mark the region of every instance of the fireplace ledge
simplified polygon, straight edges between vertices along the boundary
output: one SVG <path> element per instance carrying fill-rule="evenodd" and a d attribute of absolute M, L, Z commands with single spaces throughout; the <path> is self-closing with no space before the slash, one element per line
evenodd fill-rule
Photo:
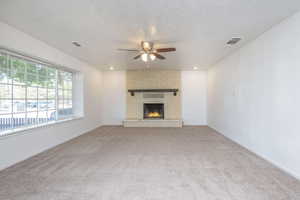
<path fill-rule="evenodd" d="M 126 127 L 182 127 L 183 121 L 179 119 L 180 120 L 158 120 L 154 119 L 148 120 L 128 119 L 123 121 L 123 126 Z"/>
<path fill-rule="evenodd" d="M 174 96 L 177 96 L 177 94 L 179 90 L 180 89 L 129 89 L 128 92 L 132 95 L 130 96 L 134 96 L 136 92 L 137 93 L 148 93 L 146 92 L 154 93 L 152 92 L 157 93 L 169 93 L 169 92 L 173 93 Z"/>

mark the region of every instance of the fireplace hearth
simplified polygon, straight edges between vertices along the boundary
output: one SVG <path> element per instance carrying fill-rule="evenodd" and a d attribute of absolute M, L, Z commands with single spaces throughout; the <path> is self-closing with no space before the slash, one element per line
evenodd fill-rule
<path fill-rule="evenodd" d="M 162 103 L 144 103 L 144 119 L 164 119 L 164 104 Z"/>

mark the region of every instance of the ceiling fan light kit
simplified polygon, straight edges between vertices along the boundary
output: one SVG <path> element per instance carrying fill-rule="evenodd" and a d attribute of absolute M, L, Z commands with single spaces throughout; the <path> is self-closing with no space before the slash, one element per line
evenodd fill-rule
<path fill-rule="evenodd" d="M 145 62 L 149 61 L 148 60 L 148 54 L 147 53 L 143 53 L 141 57 L 141 59 Z"/>
<path fill-rule="evenodd" d="M 150 60 L 153 61 L 157 58 L 162 60 L 167 58 L 158 53 L 164 53 L 174 51 L 176 51 L 176 48 L 160 48 L 156 49 L 154 48 L 154 44 L 155 43 L 151 42 L 142 41 L 141 44 L 141 49 L 119 49 L 117 50 L 124 51 L 136 51 L 141 53 L 133 58 L 136 59 L 142 58 L 141 59 L 142 61 L 147 62 Z"/>
<path fill-rule="evenodd" d="M 150 54 L 149 56 L 152 61 L 154 61 L 156 58 L 157 57 L 153 54 Z"/>

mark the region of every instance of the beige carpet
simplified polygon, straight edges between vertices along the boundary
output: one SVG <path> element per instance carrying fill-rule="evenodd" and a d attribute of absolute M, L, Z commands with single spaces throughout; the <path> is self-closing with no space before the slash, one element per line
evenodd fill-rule
<path fill-rule="evenodd" d="M 137 128 L 103 127 L 88 134 L 84 135 L 0 172 L 0 200 L 7 200 L 151 200 L 242 200 L 246 199 L 253 200 L 279 200 L 300 199 L 300 183 L 295 179 L 289 176 L 263 160 L 206 127 L 162 128 Z"/>

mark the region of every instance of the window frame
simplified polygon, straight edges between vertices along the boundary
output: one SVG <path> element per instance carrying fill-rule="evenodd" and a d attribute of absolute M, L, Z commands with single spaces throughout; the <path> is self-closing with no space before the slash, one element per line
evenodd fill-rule
<path fill-rule="evenodd" d="M 13 59 L 19 59 L 24 62 L 26 62 L 25 67 L 23 84 L 14 83 L 14 78 L 12 74 L 9 75 L 11 80 L 4 83 L 0 83 L 3 87 L 7 86 L 11 87 L 11 91 L 10 98 L 6 98 L 0 97 L 1 101 L 7 100 L 12 102 L 11 108 L 9 108 L 9 113 L 1 113 L 0 116 L 7 115 L 7 116 L 11 115 L 11 120 L 9 128 L 0 130 L 0 138 L 7 137 L 5 136 L 13 135 L 17 132 L 23 131 L 39 127 L 42 127 L 75 119 L 82 118 L 82 116 L 77 117 L 74 111 L 74 78 L 78 72 L 72 69 L 55 64 L 54 63 L 13 50 L 6 48 L 0 46 L 0 54 L 6 56 L 6 67 L 9 73 L 13 73 L 12 65 Z M 71 73 L 71 90 L 69 87 L 68 91 L 71 91 L 71 97 L 67 100 L 71 102 L 71 108 L 72 112 L 68 115 L 61 117 L 59 114 L 59 109 L 58 104 L 59 100 L 58 95 L 58 73 L 61 72 Z M 31 62 L 36 68 L 37 66 L 44 67 L 46 70 L 45 81 L 47 84 L 43 86 L 37 85 L 33 86 L 28 84 L 28 74 L 35 76 L 31 72 L 27 72 L 28 66 Z M 25 93 L 24 100 L 25 102 L 24 107 L 25 107 L 23 112 L 14 112 L 14 101 L 19 99 L 14 98 L 14 86 L 19 86 L 24 87 Z M 41 88 L 46 90 L 46 100 L 44 99 L 46 103 L 46 110 L 40 110 L 39 105 L 39 95 L 38 93 Z M 25 114 L 25 121 L 24 125 L 14 127 L 13 122 L 13 116 L 17 114 Z M 55 79 L 56 83 L 55 86 L 50 88 L 48 84 L 50 79 L 49 70 L 47 69 L 55 69 Z M 29 113 L 37 113 L 36 122 L 32 124 L 28 123 L 28 118 L 27 117 Z M 37 92 L 35 99 L 28 98 L 28 88 L 34 88 Z M 37 106 L 35 111 L 28 111 L 28 101 L 36 102 Z M 38 122 L 41 120 L 38 117 L 39 112 L 46 112 L 46 122 Z M 49 120 L 49 110 L 55 112 L 55 120 Z M 55 98 L 49 98 L 49 89 L 53 89 L 55 93 Z M 49 109 L 49 102 L 53 100 L 55 101 L 54 109 Z M 39 77 L 39 74 L 38 70 L 35 71 L 36 81 Z"/>

